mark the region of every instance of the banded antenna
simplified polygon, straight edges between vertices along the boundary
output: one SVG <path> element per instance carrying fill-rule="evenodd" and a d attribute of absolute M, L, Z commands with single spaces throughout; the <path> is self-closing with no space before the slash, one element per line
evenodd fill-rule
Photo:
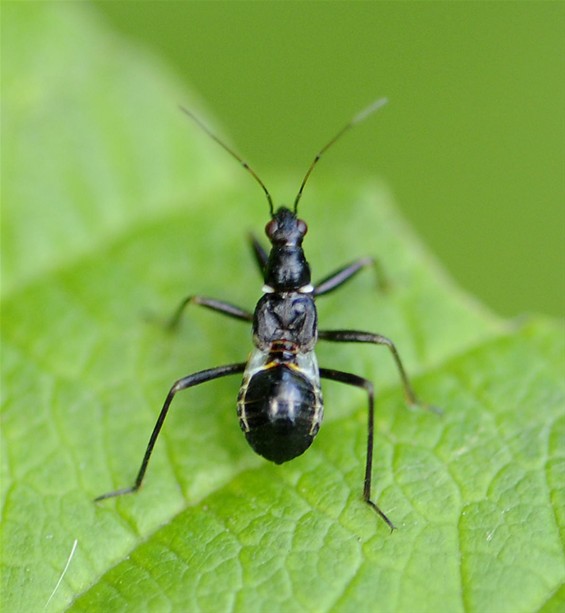
<path fill-rule="evenodd" d="M 315 166 L 322 156 L 334 143 L 340 139 L 342 135 L 357 124 L 363 121 L 369 116 L 381 108 L 388 102 L 388 98 L 380 98 L 372 103 L 366 108 L 360 112 L 333 137 L 317 154 L 307 171 L 301 184 L 295 200 L 293 209 L 295 214 L 297 213 L 298 204 L 302 195 L 303 190 Z"/>
<path fill-rule="evenodd" d="M 243 168 L 247 170 L 262 188 L 267 198 L 271 217 L 274 217 L 274 207 L 272 198 L 266 186 L 254 170 L 233 150 L 210 130 L 199 118 L 186 108 L 182 106 L 179 106 L 180 110 L 188 116 L 207 134 L 225 150 L 240 163 Z"/>

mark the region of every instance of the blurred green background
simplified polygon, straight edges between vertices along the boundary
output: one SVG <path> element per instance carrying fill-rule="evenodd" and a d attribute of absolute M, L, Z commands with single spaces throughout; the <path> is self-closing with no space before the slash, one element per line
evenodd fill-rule
<path fill-rule="evenodd" d="M 311 180 L 322 182 L 325 174 L 352 171 L 381 176 L 390 186 L 405 215 L 459 283 L 504 316 L 533 310 L 561 316 L 565 314 L 565 3 L 433 3 L 411 2 L 331 3 L 270 3 L 100 2 L 95 5 L 110 24 L 167 61 L 215 114 L 230 140 L 266 182 L 281 171 L 292 171 L 298 185 L 316 150 L 357 111 L 377 97 L 388 95 L 391 104 L 345 139 L 324 160 Z M 325 205 L 303 198 L 302 215 L 308 220 L 308 207 Z M 276 201 L 290 200 L 295 194 L 274 194 Z"/>

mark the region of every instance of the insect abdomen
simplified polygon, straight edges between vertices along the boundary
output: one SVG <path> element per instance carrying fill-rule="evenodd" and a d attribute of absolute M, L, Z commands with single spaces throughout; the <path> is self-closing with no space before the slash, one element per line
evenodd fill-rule
<path fill-rule="evenodd" d="M 245 386 L 245 380 L 238 401 L 238 412 L 241 427 L 249 443 L 255 452 L 269 460 L 279 464 L 290 460 L 304 453 L 311 444 L 320 427 L 323 412 L 321 395 L 319 387 L 314 387 L 311 380 L 301 374 L 297 368 L 284 364 L 279 364 L 256 371 Z"/>

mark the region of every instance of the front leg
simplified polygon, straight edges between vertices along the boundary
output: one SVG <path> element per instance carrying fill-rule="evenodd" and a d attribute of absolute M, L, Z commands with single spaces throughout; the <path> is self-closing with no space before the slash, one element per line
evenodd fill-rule
<path fill-rule="evenodd" d="M 315 285 L 314 294 L 317 297 L 328 293 L 340 287 L 349 280 L 353 278 L 358 272 L 365 268 L 372 266 L 375 270 L 378 285 L 381 290 L 386 290 L 387 284 L 381 267 L 378 261 L 370 257 L 366 257 L 355 261 L 343 267 L 324 278 Z"/>
<path fill-rule="evenodd" d="M 321 330 L 318 333 L 318 339 L 333 342 L 348 342 L 367 343 L 386 346 L 392 355 L 400 375 L 406 397 L 409 404 L 419 406 L 437 413 L 442 413 L 437 407 L 421 402 L 415 394 L 395 345 L 390 339 L 381 335 L 362 331 L 348 330 Z"/>
<path fill-rule="evenodd" d="M 249 237 L 249 241 L 251 245 L 253 255 L 260 273 L 263 278 L 265 270 L 268 260 L 268 254 L 265 250 L 262 245 L 254 234 L 250 232 Z"/>

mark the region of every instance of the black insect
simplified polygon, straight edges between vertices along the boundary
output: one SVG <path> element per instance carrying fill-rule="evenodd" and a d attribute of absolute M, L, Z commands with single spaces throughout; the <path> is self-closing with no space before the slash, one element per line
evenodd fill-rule
<path fill-rule="evenodd" d="M 106 493 L 98 497 L 97 501 L 137 491 L 141 485 L 154 447 L 173 399 L 177 392 L 221 377 L 243 373 L 243 379 L 236 404 L 240 425 L 251 447 L 263 457 L 278 464 L 291 460 L 305 452 L 310 446 L 320 427 L 323 415 L 323 403 L 319 378 L 329 379 L 364 389 L 368 396 L 368 429 L 363 498 L 393 530 L 392 522 L 371 498 L 371 485 L 374 427 L 374 397 L 373 384 L 365 378 L 335 369 L 319 368 L 314 350 L 317 341 L 369 343 L 386 346 L 390 351 L 398 369 L 409 404 L 421 404 L 414 393 L 394 343 L 383 335 L 354 330 L 318 330 L 315 299 L 342 286 L 362 269 L 377 264 L 371 257 L 359 259 L 339 269 L 316 284 L 312 284 L 310 269 L 301 245 L 307 230 L 307 224 L 297 216 L 298 205 L 307 180 L 322 154 L 349 129 L 385 104 L 387 99 L 380 99 L 360 113 L 331 139 L 315 157 L 302 182 L 291 210 L 283 206 L 275 211 L 270 193 L 256 173 L 239 156 L 220 140 L 188 110 L 181 109 L 248 170 L 265 192 L 269 205 L 271 219 L 264 228 L 271 243 L 270 254 L 266 252 L 256 238 L 251 239 L 254 256 L 264 277 L 263 294 L 253 313 L 228 303 L 199 295 L 187 296 L 171 318 L 170 327 L 176 327 L 185 308 L 190 304 L 196 304 L 239 320 L 252 323 L 254 346 L 248 361 L 203 370 L 179 379 L 170 389 L 153 430 L 134 484 L 130 487 Z"/>

